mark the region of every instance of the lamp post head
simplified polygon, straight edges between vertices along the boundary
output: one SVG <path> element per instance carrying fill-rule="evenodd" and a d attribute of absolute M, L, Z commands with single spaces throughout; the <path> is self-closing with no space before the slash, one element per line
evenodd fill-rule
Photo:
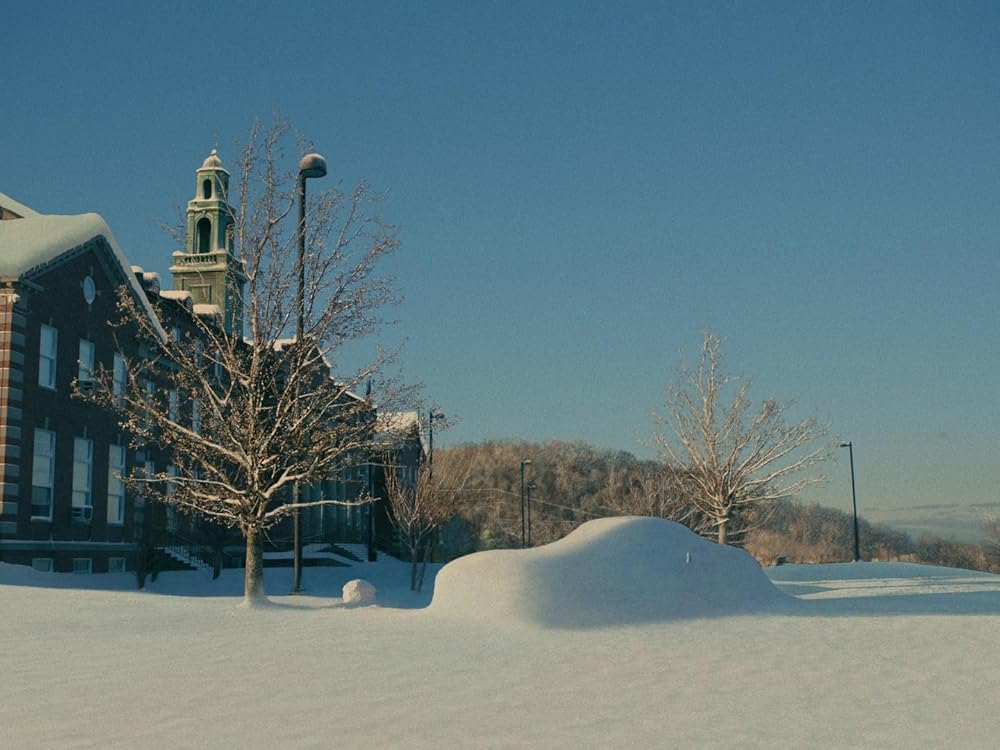
<path fill-rule="evenodd" d="M 843 448 L 844 447 L 852 447 L 852 442 L 848 441 L 849 442 L 841 442 L 839 446 L 839 447 Z"/>
<path fill-rule="evenodd" d="M 300 159 L 299 168 L 299 174 L 302 179 L 320 178 L 326 176 L 327 172 L 327 164 L 325 158 L 321 155 L 317 153 L 308 153 Z"/>
<path fill-rule="evenodd" d="M 531 463 L 533 462 L 529 459 L 524 459 L 520 462 L 522 467 L 533 464 Z"/>

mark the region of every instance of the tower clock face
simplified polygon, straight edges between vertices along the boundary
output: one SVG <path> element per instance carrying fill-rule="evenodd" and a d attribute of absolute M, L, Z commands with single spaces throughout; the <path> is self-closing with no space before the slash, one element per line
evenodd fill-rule
<path fill-rule="evenodd" d="M 84 279 L 82 285 L 83 293 L 85 300 L 88 305 L 93 303 L 96 298 L 96 285 L 93 279 L 89 274 Z"/>

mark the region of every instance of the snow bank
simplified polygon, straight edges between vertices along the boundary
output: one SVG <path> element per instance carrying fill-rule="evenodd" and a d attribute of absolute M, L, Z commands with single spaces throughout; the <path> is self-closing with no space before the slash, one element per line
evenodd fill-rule
<path fill-rule="evenodd" d="M 746 551 L 705 541 L 683 526 L 662 519 L 629 517 L 593 520 L 585 524 L 558 542 L 531 550 L 498 550 L 473 554 L 449 563 L 438 574 L 430 610 L 434 613 L 493 622 L 510 621 L 535 623 L 550 627 L 582 628 L 765 611 L 790 605 L 792 599 L 778 590 Z"/>

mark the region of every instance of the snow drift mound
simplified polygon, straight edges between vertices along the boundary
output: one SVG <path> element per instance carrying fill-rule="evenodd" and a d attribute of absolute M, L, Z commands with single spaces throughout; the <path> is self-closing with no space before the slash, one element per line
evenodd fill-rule
<path fill-rule="evenodd" d="M 436 613 L 485 621 L 529 622 L 551 627 L 581 628 L 764 611 L 777 608 L 793 600 L 776 588 L 749 554 L 742 550 L 709 542 L 677 523 L 654 518 L 626 517 L 589 521 L 560 541 L 536 549 L 487 551 L 463 557 L 446 565 L 437 575 L 431 609 Z"/>

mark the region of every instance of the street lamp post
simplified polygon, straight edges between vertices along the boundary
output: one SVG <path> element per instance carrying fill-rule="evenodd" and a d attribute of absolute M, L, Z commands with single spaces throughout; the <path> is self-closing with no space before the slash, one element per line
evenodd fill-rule
<path fill-rule="evenodd" d="M 309 153 L 302 157 L 299 164 L 298 183 L 299 212 L 297 230 L 297 255 L 296 326 L 296 345 L 301 346 L 304 334 L 305 305 L 304 301 L 305 267 L 306 179 L 324 177 L 327 173 L 326 159 L 317 153 Z M 301 517 L 299 508 L 295 507 L 292 514 L 293 526 L 293 584 L 292 593 L 299 593 L 301 581 L 302 555 Z M 300 483 L 295 481 L 292 488 L 292 505 L 298 505 L 300 498 Z"/>
<path fill-rule="evenodd" d="M 536 489 L 536 484 L 533 482 L 529 482 L 526 487 L 527 493 L 527 499 L 526 503 L 527 507 L 527 545 L 530 549 L 532 545 L 531 534 L 531 494 L 534 489 Z"/>
<path fill-rule="evenodd" d="M 533 464 L 530 459 L 524 459 L 520 461 L 521 500 L 521 546 L 523 549 L 526 545 L 525 504 L 525 466 Z"/>
<path fill-rule="evenodd" d="M 855 483 L 855 475 L 853 457 L 853 445 L 851 440 L 840 444 L 840 447 L 846 447 L 849 451 L 851 474 L 853 512 L 854 559 L 856 563 L 860 558 L 859 535 L 859 531 L 857 509 Z"/>

